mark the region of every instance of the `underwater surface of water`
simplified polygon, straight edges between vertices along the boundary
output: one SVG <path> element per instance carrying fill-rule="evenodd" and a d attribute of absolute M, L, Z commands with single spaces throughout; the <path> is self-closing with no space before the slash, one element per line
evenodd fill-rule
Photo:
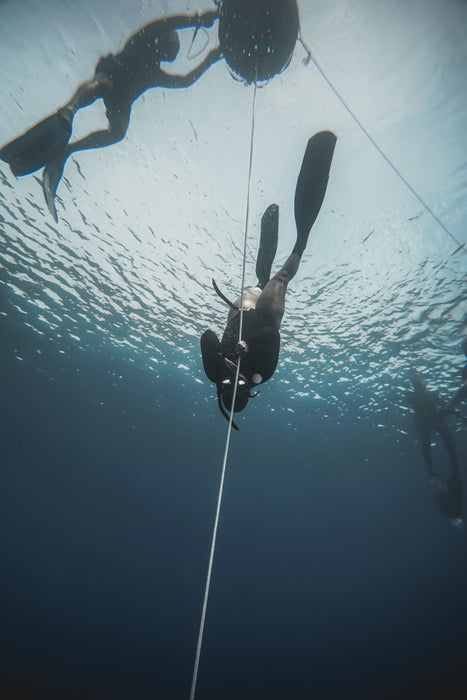
<path fill-rule="evenodd" d="M 272 201 L 281 207 L 277 267 L 285 260 L 295 242 L 294 189 L 307 139 L 319 130 L 330 129 L 338 136 L 327 193 L 299 270 L 288 291 L 278 370 L 238 421 L 241 431 L 233 436 L 199 679 L 199 698 L 445 698 L 466 690 L 466 533 L 448 527 L 432 500 L 406 394 L 413 368 L 445 399 L 459 387 L 466 333 L 467 209 L 467 4 L 462 1 L 299 0 L 301 35 L 341 100 L 298 43 L 288 69 L 257 91 L 246 268 L 247 282 L 253 284 L 261 214 Z M 198 338 L 207 327 L 221 333 L 227 310 L 210 285 L 213 277 L 229 297 L 236 298 L 240 286 L 254 89 L 235 80 L 222 60 L 189 89 L 148 91 L 134 104 L 126 139 L 108 148 L 78 153 L 69 158 L 57 197 L 58 224 L 44 202 L 40 172 L 19 179 L 0 161 L 0 375 L 2 602 L 4 621 L 0 635 L 0 682 L 4 698 L 188 698 L 226 427 L 201 363 Z M 0 147 L 67 102 L 80 83 L 90 78 L 100 56 L 120 51 L 128 37 L 144 24 L 164 14 L 201 12 L 213 6 L 208 2 L 108 0 L 44 0 L 0 1 Z M 197 54 L 216 44 L 215 26 L 190 46 L 192 31 L 181 32 L 181 58 L 169 70 L 191 71 Z M 106 124 L 101 102 L 79 112 L 73 125 L 75 138 Z M 465 483 L 465 410 L 451 422 Z M 343 101 L 417 195 L 398 176 L 345 107 Z M 448 467 L 442 444 L 433 451 L 441 472 Z"/>

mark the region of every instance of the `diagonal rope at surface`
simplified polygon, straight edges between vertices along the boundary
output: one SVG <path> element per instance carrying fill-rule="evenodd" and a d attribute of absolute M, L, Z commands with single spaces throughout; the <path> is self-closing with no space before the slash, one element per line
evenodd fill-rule
<path fill-rule="evenodd" d="M 467 252 L 465 245 L 460 242 L 430 207 L 416 191 L 390 159 L 384 152 L 349 106 L 331 81 L 318 61 L 304 44 L 305 49 L 308 53 L 308 57 L 306 61 L 311 60 L 318 71 L 344 108 L 366 137 L 393 171 L 404 184 L 415 198 L 435 221 L 438 225 L 451 239 L 455 243 L 457 247 L 454 253 L 461 251 Z"/>
<path fill-rule="evenodd" d="M 190 694 L 190 700 L 194 700 L 195 696 L 200 657 L 203 639 L 209 593 L 217 535 L 225 478 L 227 462 L 231 436 L 235 402 L 237 393 L 240 370 L 241 358 L 238 357 L 234 383 L 234 388 L 232 400 L 232 409 L 230 413 L 223 459 L 213 531 L 210 552 L 200 624 Z M 245 278 L 247 245 L 249 222 L 251 177 L 253 158 L 257 82 L 255 79 L 253 99 L 249 157 L 248 181 L 243 250 L 243 256 L 240 299 L 243 295 L 245 286 Z M 244 305 L 240 304 L 240 317 L 238 341 L 242 341 Z"/>

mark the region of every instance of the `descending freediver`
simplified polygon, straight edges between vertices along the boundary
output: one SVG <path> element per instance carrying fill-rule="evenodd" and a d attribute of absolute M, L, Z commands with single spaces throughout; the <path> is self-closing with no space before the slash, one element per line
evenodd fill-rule
<path fill-rule="evenodd" d="M 218 15 L 217 10 L 189 16 L 181 15 L 169 17 L 149 23 L 129 38 L 122 51 L 116 55 L 110 54 L 100 59 L 96 67 L 94 77 L 80 86 L 67 104 L 4 147 L 0 151 L 0 159 L 8 163 L 15 176 L 27 175 L 45 166 L 42 186 L 48 207 L 56 222 L 58 218 L 54 200 L 67 158 L 73 153 L 78 151 L 105 147 L 123 140 L 128 128 L 132 105 L 146 90 L 157 87 L 166 88 L 187 88 L 197 81 L 208 68 L 223 56 L 219 47 L 212 49 L 199 66 L 185 75 L 175 75 L 165 72 L 161 67 L 162 62 L 173 63 L 179 52 L 180 44 L 177 29 L 211 27 Z M 105 105 L 108 128 L 94 132 L 69 145 L 74 117 L 78 110 L 89 105 L 101 98 Z"/>
<path fill-rule="evenodd" d="M 288 284 L 296 274 L 308 241 L 309 234 L 320 210 L 325 195 L 336 139 L 333 133 L 326 131 L 317 134 L 308 140 L 295 191 L 295 216 L 297 236 L 293 250 L 281 269 L 270 280 L 270 272 L 277 246 L 278 228 L 278 205 L 270 205 L 262 217 L 260 244 L 256 268 L 258 283 L 233 303 L 222 294 L 213 279 L 215 290 L 230 307 L 226 325 L 221 342 L 212 330 L 205 331 L 201 338 L 201 351 L 204 370 L 207 376 L 216 386 L 219 409 L 228 420 L 228 411 L 240 412 L 245 408 L 254 389 L 271 378 L 277 366 L 280 343 L 280 328 L 285 306 L 285 297 Z M 240 360 L 240 372 L 235 403 L 232 407 L 237 364 Z M 242 340 L 239 344 L 240 306 L 244 308 Z M 239 429 L 233 422 L 233 428 Z"/>
<path fill-rule="evenodd" d="M 428 482 L 436 500 L 439 509 L 454 527 L 463 527 L 462 502 L 462 484 L 460 478 L 456 447 L 445 421 L 445 412 L 442 407 L 442 403 L 437 393 L 432 391 L 428 391 L 422 379 L 416 373 L 412 378 L 413 391 L 407 391 L 407 399 L 414 410 L 416 427 L 420 438 L 423 457 L 428 471 Z M 432 462 L 431 441 L 433 433 L 437 433 L 441 436 L 449 457 L 451 469 L 446 481 L 441 474 L 434 471 Z"/>

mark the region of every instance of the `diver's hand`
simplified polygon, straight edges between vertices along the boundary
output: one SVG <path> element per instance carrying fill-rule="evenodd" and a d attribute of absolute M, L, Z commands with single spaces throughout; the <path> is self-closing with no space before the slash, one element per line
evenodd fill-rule
<path fill-rule="evenodd" d="M 197 17 L 196 27 L 204 27 L 208 28 L 213 26 L 214 22 L 218 17 L 218 11 L 208 11 L 203 14 Z"/>

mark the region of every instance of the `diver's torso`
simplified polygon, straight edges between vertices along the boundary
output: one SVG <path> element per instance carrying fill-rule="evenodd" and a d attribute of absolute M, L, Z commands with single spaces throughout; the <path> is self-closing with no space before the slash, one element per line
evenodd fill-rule
<path fill-rule="evenodd" d="M 134 101 L 140 97 L 148 88 L 156 86 L 160 81 L 161 70 L 160 63 L 155 60 L 156 54 L 153 45 L 150 49 L 144 46 L 144 50 L 125 51 L 117 56 L 110 54 L 101 59 L 96 68 L 96 72 L 100 70 L 106 73 L 112 79 L 114 91 L 105 100 L 112 107 L 119 107 L 126 103 L 130 108 Z"/>
<path fill-rule="evenodd" d="M 221 350 L 223 355 L 236 362 L 236 349 L 239 338 L 240 312 L 235 312 L 231 311 L 232 316 L 230 317 L 221 340 Z M 264 313 L 255 309 L 246 309 L 243 314 L 242 338 L 248 345 L 250 338 L 264 328 L 271 325 Z"/>

